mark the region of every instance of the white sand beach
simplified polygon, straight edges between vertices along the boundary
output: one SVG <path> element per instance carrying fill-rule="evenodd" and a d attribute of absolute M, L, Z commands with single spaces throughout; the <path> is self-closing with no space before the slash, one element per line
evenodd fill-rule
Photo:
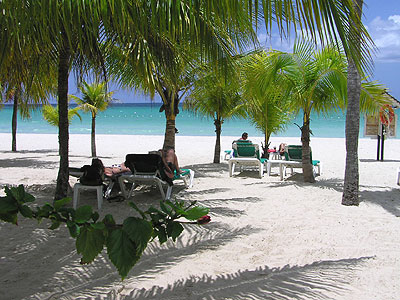
<path fill-rule="evenodd" d="M 20 218 L 18 226 L 0 222 L 0 300 L 38 299 L 119 299 L 205 299 L 209 300 L 286 299 L 400 299 L 400 186 L 396 186 L 396 172 L 400 164 L 400 140 L 386 140 L 385 145 L 385 161 L 376 162 L 376 140 L 360 139 L 359 149 L 361 202 L 359 207 L 344 207 L 341 203 L 345 163 L 345 140 L 340 138 L 311 138 L 313 158 L 322 161 L 322 173 L 315 184 L 304 183 L 299 173 L 280 181 L 275 167 L 270 177 L 265 173 L 262 179 L 257 178 L 256 172 L 246 171 L 229 178 L 227 161 L 217 164 L 212 164 L 215 137 L 189 137 L 177 135 L 176 150 L 181 167 L 188 167 L 195 171 L 194 187 L 185 190 L 181 185 L 174 186 L 173 197 L 187 201 L 197 200 L 199 204 L 210 208 L 211 222 L 204 226 L 188 225 L 176 244 L 170 241 L 161 246 L 154 240 L 123 282 L 104 251 L 91 265 L 79 265 L 80 258 L 75 249 L 75 240 L 70 237 L 67 229 L 48 230 L 48 224 Z M 11 134 L 0 134 L 0 186 L 24 184 L 41 204 L 52 201 L 58 169 L 58 135 L 18 134 L 18 153 L 11 152 Z M 127 153 L 145 153 L 162 147 L 163 136 L 97 135 L 97 153 L 106 165 L 123 162 Z M 70 135 L 70 167 L 79 167 L 90 162 L 90 135 Z M 158 205 L 160 194 L 156 188 L 144 188 L 129 199 L 142 208 Z M 133 213 L 126 202 L 104 202 L 101 216 L 110 213 L 120 221 Z M 300 138 L 283 138 L 272 138 L 272 147 L 281 143 L 300 144 Z M 97 205 L 95 193 L 83 193 L 80 204 Z M 233 137 L 222 137 L 222 149 L 230 149 Z M 263 138 L 249 138 L 259 144 Z M 76 181 L 71 177 L 71 186 Z"/>

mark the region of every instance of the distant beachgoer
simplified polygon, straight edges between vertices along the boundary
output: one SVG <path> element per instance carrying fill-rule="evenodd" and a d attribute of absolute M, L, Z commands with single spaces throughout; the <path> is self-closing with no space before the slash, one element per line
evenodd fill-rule
<path fill-rule="evenodd" d="M 284 155 L 285 149 L 287 145 L 286 143 L 281 143 L 279 146 L 279 150 L 278 150 L 280 155 L 282 156 Z"/>
<path fill-rule="evenodd" d="M 244 132 L 239 140 L 247 140 L 248 138 L 248 133 L 246 132 Z"/>

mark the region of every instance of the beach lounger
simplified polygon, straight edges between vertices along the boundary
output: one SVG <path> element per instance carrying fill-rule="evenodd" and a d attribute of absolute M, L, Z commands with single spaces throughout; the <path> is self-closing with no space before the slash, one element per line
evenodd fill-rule
<path fill-rule="evenodd" d="M 123 195 L 126 200 L 133 195 L 135 188 L 139 185 L 156 185 L 159 189 L 163 200 L 170 199 L 172 191 L 173 181 L 178 180 L 183 180 L 187 188 L 193 186 L 194 171 L 189 169 L 181 169 L 181 174 L 176 174 L 172 180 L 165 175 L 164 168 L 164 164 L 160 155 L 156 154 L 127 154 L 125 164 L 133 173 L 129 175 L 121 175 L 118 180 Z M 127 192 L 125 185 L 127 183 L 132 183 L 131 189 Z M 166 187 L 166 191 L 164 191 L 164 186 Z"/>
<path fill-rule="evenodd" d="M 258 169 L 260 179 L 263 175 L 264 165 L 265 159 L 260 158 L 259 149 L 259 145 L 250 143 L 248 142 L 234 141 L 232 146 L 234 153 L 234 157 L 230 158 L 228 162 L 229 166 L 229 176 L 232 177 L 235 169 L 236 165 L 240 166 L 241 171 L 245 167 L 252 167 Z"/>
<path fill-rule="evenodd" d="M 284 156 L 285 154 L 285 160 L 283 160 L 279 162 L 280 166 L 280 179 L 283 180 L 283 179 L 286 174 L 286 169 L 289 168 L 291 169 L 291 173 L 293 174 L 293 169 L 296 168 L 302 168 L 302 146 L 300 145 L 288 145 L 287 147 L 286 145 Z M 312 152 L 310 147 L 310 158 L 313 168 L 314 176 L 320 175 L 321 173 L 321 162 L 318 160 L 312 160 Z"/>

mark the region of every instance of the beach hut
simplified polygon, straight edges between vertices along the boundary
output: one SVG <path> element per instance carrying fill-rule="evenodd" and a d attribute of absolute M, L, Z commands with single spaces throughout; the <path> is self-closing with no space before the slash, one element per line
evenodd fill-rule
<path fill-rule="evenodd" d="M 395 109 L 400 108 L 400 101 L 395 98 L 387 92 L 385 92 L 386 96 L 389 98 L 390 102 L 387 106 L 390 115 L 389 120 L 382 118 L 380 114 L 372 116 L 365 116 L 364 120 L 364 136 L 366 137 L 377 138 L 377 160 L 383 160 L 384 146 L 384 142 L 385 138 L 396 137 L 397 127 L 397 116 L 394 112 Z"/>

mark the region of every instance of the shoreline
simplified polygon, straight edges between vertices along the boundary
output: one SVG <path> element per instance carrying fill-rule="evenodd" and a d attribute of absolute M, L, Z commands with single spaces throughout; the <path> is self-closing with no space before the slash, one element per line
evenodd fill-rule
<path fill-rule="evenodd" d="M 311 138 L 313 158 L 321 161 L 323 171 L 314 184 L 303 183 L 301 174 L 295 174 L 280 182 L 276 169 L 259 179 L 254 172 L 248 171 L 229 177 L 227 161 L 213 165 L 215 137 L 180 136 L 176 138 L 176 149 L 181 167 L 189 167 L 195 171 L 194 186 L 188 190 L 177 184 L 173 189 L 173 198 L 185 201 L 193 201 L 210 208 L 211 222 L 204 226 L 185 226 L 185 231 L 176 243 L 168 242 L 162 245 L 154 240 L 123 283 L 110 262 L 105 251 L 90 265 L 80 265 L 74 242 L 65 226 L 53 231 L 47 229 L 49 224 L 21 218 L 18 226 L 0 222 L 0 233 L 3 241 L 0 245 L 0 293 L 5 300 L 40 299 L 110 299 L 114 300 L 169 299 L 236 299 L 240 294 L 242 298 L 273 299 L 275 294 L 284 295 L 288 298 L 329 299 L 342 300 L 355 299 L 396 300 L 400 292 L 400 280 L 397 273 L 400 268 L 400 251 L 397 240 L 400 229 L 400 188 L 396 184 L 396 171 L 400 164 L 400 139 L 390 139 L 385 142 L 385 161 L 376 161 L 376 140 L 359 139 L 360 196 L 362 201 L 359 207 L 346 207 L 341 205 L 345 162 L 345 138 Z M 58 149 L 58 136 L 54 134 L 17 134 L 17 153 L 11 152 L 11 134 L 0 134 L 0 186 L 24 184 L 41 204 L 52 201 L 59 162 Z M 162 147 L 164 136 L 152 136 L 96 135 L 96 145 L 99 156 L 106 165 L 122 162 L 128 153 L 145 153 Z M 70 135 L 70 167 L 79 167 L 90 162 L 90 135 Z M 130 200 L 143 209 L 159 205 L 159 191 L 154 188 L 142 187 Z M 127 202 L 104 202 L 100 217 L 110 213 L 120 221 L 133 214 Z M 272 137 L 270 146 L 278 146 L 281 142 L 300 145 L 300 138 Z M 79 204 L 97 206 L 96 194 L 88 192 L 83 194 Z M 238 137 L 224 137 L 221 142 L 222 150 L 230 149 L 232 140 Z M 263 138 L 249 136 L 254 143 L 260 143 Z"/>

